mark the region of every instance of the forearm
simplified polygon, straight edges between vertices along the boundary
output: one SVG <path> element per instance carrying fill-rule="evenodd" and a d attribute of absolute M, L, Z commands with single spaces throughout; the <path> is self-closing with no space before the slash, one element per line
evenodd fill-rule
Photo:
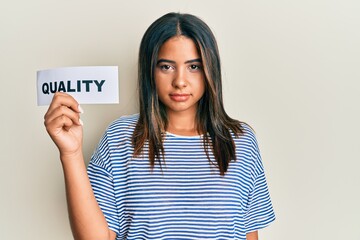
<path fill-rule="evenodd" d="M 251 232 L 246 235 L 246 240 L 258 240 L 258 231 L 253 231 L 255 232 Z"/>
<path fill-rule="evenodd" d="M 110 234 L 106 220 L 96 200 L 89 180 L 84 162 L 82 153 L 80 153 L 75 156 L 67 157 L 61 155 L 62 164 L 64 172 L 68 209 L 71 228 L 75 239 L 84 239 L 89 240 L 94 239 L 99 240 L 106 239 L 106 240 L 110 239 Z"/>

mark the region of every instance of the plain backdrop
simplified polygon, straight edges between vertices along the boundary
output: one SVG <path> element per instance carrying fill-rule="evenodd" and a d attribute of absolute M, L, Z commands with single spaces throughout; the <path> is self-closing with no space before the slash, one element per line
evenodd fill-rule
<path fill-rule="evenodd" d="M 43 118 L 47 108 L 36 106 L 36 70 L 70 66 L 91 66 L 110 65 L 119 66 L 120 103 L 112 105 L 84 105 L 84 150 L 87 163 L 107 125 L 119 116 L 138 112 L 136 77 L 138 47 L 144 31 L 157 18 L 170 11 L 192 13 L 203 19 L 213 30 L 217 38 L 222 59 L 225 108 L 230 116 L 249 123 L 257 133 L 271 195 L 277 218 L 275 222 L 259 233 L 262 240 L 317 240 L 360 239 L 360 146 L 359 142 L 360 130 L 360 2 L 356 0 L 298 0 L 220 1 L 198 0 L 166 1 L 162 0 L 142 1 L 137 0 L 129 1 L 55 0 L 10 1 L 0 0 L 0 52 L 1 156 L 0 239 L 57 240 L 72 239 L 68 220 L 62 172 L 57 150 L 44 129 Z"/>

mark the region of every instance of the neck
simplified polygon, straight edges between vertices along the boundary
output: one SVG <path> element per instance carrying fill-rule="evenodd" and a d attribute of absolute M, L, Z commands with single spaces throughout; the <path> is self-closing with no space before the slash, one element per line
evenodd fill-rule
<path fill-rule="evenodd" d="M 166 131 L 167 131 L 174 134 L 188 136 L 195 136 L 200 134 L 202 134 L 198 132 L 196 120 L 196 114 L 190 114 L 192 115 L 187 114 L 177 113 L 169 113 L 168 111 L 168 123 Z"/>

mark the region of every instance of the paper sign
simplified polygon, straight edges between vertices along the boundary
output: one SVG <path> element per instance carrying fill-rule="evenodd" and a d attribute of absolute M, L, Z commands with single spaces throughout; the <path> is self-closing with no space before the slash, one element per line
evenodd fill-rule
<path fill-rule="evenodd" d="M 70 67 L 42 70 L 37 72 L 37 100 L 38 106 L 49 105 L 51 102 L 55 92 L 66 92 L 72 96 L 81 104 L 100 104 L 119 103 L 118 76 L 118 66 L 85 66 L 83 67 Z"/>

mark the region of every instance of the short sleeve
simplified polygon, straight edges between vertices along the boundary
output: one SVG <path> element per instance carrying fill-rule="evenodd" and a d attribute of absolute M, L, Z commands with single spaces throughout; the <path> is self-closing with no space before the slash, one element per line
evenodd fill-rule
<path fill-rule="evenodd" d="M 252 146 L 251 149 L 251 153 L 253 160 L 253 174 L 251 187 L 248 195 L 245 214 L 245 229 L 246 233 L 256 231 L 265 227 L 275 220 L 275 214 L 273 208 L 267 183 L 263 165 L 261 156 L 256 137 L 253 131 L 249 128 L 249 138 Z"/>
<path fill-rule="evenodd" d="M 96 199 L 105 217 L 109 227 L 112 230 L 119 236 L 119 219 L 117 207 L 112 174 L 112 171 L 109 159 L 110 153 L 106 134 L 105 134 L 94 153 L 88 166 L 87 170 L 91 185 Z"/>
<path fill-rule="evenodd" d="M 255 231 L 265 227 L 275 220 L 275 216 L 268 189 L 264 172 L 261 172 L 255 180 L 253 189 L 249 196 L 248 206 L 245 219 L 246 227 L 246 231 L 247 233 Z"/>

